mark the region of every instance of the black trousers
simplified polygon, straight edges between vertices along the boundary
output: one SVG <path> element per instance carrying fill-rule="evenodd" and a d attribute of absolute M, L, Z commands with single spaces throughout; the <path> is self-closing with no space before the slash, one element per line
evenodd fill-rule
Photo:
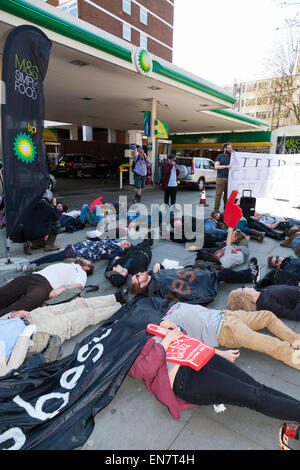
<path fill-rule="evenodd" d="M 250 218 L 248 222 L 248 228 L 262 232 L 264 232 L 265 233 L 267 237 L 274 238 L 276 238 L 276 232 L 272 229 L 268 227 L 264 224 L 258 221 L 254 220 Z"/>
<path fill-rule="evenodd" d="M 230 268 L 225 268 L 218 271 L 218 276 L 219 282 L 236 283 L 242 284 L 245 283 L 252 283 L 253 281 L 252 275 L 250 269 L 238 270 L 236 271 Z"/>
<path fill-rule="evenodd" d="M 164 189 L 165 193 L 164 198 L 164 202 L 165 204 L 169 205 L 169 199 L 171 204 L 172 205 L 176 203 L 177 186 L 175 187 L 168 187 Z"/>
<path fill-rule="evenodd" d="M 252 409 L 270 417 L 283 420 L 300 422 L 300 401 L 269 387 L 257 382 L 249 375 L 226 359 L 215 354 L 210 361 L 198 372 L 189 367 L 185 366 L 181 366 L 176 375 L 173 385 L 173 390 L 176 395 L 189 403 L 199 405 L 222 404 L 234 405 Z"/>
<path fill-rule="evenodd" d="M 44 301 L 48 299 L 51 291 L 53 290 L 47 279 L 41 275 L 37 274 L 31 274 L 33 275 L 19 276 L 14 279 L 0 288 L 0 317 L 14 310 L 16 311 L 23 310 L 30 311 L 42 305 Z"/>

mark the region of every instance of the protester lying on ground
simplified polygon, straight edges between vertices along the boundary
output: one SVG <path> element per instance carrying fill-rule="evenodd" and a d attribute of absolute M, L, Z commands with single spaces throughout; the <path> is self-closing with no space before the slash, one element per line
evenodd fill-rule
<path fill-rule="evenodd" d="M 300 256 L 300 228 L 299 231 L 295 231 L 294 233 L 281 243 L 280 242 L 280 246 L 291 248 L 294 250 L 296 256 Z"/>
<path fill-rule="evenodd" d="M 220 221 L 221 217 L 221 213 L 218 211 L 213 211 L 208 219 L 205 219 L 204 224 L 204 232 L 207 234 L 212 234 L 219 237 L 221 241 L 222 240 L 226 240 L 227 236 L 227 230 L 219 228 L 218 224 Z"/>
<path fill-rule="evenodd" d="M 220 249 L 214 252 L 212 256 L 216 257 L 224 268 L 232 268 L 239 265 L 243 264 L 249 256 L 248 244 L 246 237 L 239 229 L 233 232 L 231 228 L 228 228 L 228 233 L 226 243 L 226 247 Z M 239 244 L 235 244 L 235 240 L 239 240 Z"/>
<path fill-rule="evenodd" d="M 57 201 L 56 206 L 58 217 L 61 217 L 63 214 L 68 212 L 68 206 L 66 205 L 61 201 Z"/>
<path fill-rule="evenodd" d="M 42 264 L 55 263 L 70 258 L 83 258 L 90 261 L 97 261 L 103 259 L 112 259 L 125 253 L 127 249 L 131 246 L 131 242 L 124 240 L 117 242 L 110 239 L 103 239 L 105 240 L 95 241 L 87 240 L 69 245 L 63 250 L 57 253 L 42 257 L 37 259 L 32 263 L 20 263 L 16 266 L 18 271 L 31 272 L 36 269 L 36 267 Z"/>
<path fill-rule="evenodd" d="M 127 249 L 126 253 L 119 257 L 119 256 L 110 261 L 105 271 L 105 276 L 113 285 L 118 287 L 122 285 L 126 280 L 128 274 L 133 275 L 142 272 L 146 271 L 151 261 L 152 257 L 152 252 L 151 247 L 153 244 L 153 239 L 146 239 L 137 245 L 133 245 Z"/>
<path fill-rule="evenodd" d="M 300 320 L 300 292 L 299 287 L 287 285 L 270 285 L 259 291 L 253 288 L 244 287 L 232 290 L 227 299 L 226 305 L 232 310 L 244 310 L 248 311 L 263 310 L 269 310 L 279 317 L 291 320 Z"/>
<path fill-rule="evenodd" d="M 213 244 L 209 247 L 199 249 L 194 245 L 189 246 L 189 251 L 196 251 L 203 254 L 207 253 L 208 256 L 211 252 L 212 257 L 219 261 L 221 265 L 225 268 L 231 268 L 244 263 L 249 256 L 248 241 L 247 237 L 242 231 L 238 229 L 233 232 L 231 228 L 229 228 L 227 238 L 226 245 L 220 248 L 219 246 Z M 204 258 L 199 256 L 199 258 L 208 260 L 209 257 Z"/>
<path fill-rule="evenodd" d="M 56 208 L 56 200 L 53 196 L 51 191 L 47 190 L 41 199 L 23 219 L 21 223 L 22 227 L 23 237 L 26 241 L 23 246 L 25 254 L 31 255 L 31 250 L 34 249 L 44 248 L 44 251 L 55 251 L 59 249 L 59 247 L 54 245 L 57 235 L 59 229 L 57 209 Z"/>
<path fill-rule="evenodd" d="M 272 268 L 276 268 L 278 270 L 284 271 L 288 273 L 293 274 L 300 282 L 300 258 L 286 257 L 275 256 L 271 256 L 269 257 L 268 258 L 268 267 Z"/>
<path fill-rule="evenodd" d="M 237 227 L 241 230 L 247 235 L 257 237 L 258 241 L 263 241 L 263 237 L 260 233 L 264 233 L 266 237 L 272 238 L 274 239 L 281 240 L 285 239 L 285 234 L 281 231 L 270 228 L 265 225 L 251 216 L 248 220 L 243 217 L 237 225 Z"/>
<path fill-rule="evenodd" d="M 76 209 L 69 211 L 62 211 L 62 204 L 61 201 L 58 205 L 58 209 L 60 214 L 59 219 L 60 226 L 68 232 L 72 233 L 75 231 L 83 229 L 87 224 L 89 225 L 96 226 L 106 215 L 100 206 L 101 205 L 94 205 L 92 211 L 88 204 L 84 204 L 80 210 Z"/>
<path fill-rule="evenodd" d="M 246 235 L 250 237 L 250 239 L 258 241 L 260 243 L 262 243 L 264 239 L 266 233 L 262 231 L 254 230 L 253 228 L 249 228 L 248 225 L 247 219 L 244 217 L 242 217 L 238 223 L 237 225 L 237 229 L 240 229 Z"/>
<path fill-rule="evenodd" d="M 60 338 L 56 335 L 50 336 L 45 348 L 39 353 L 33 355 L 26 359 L 26 355 L 32 336 L 36 331 L 36 324 L 29 325 L 19 318 L 14 318 L 4 321 L 0 321 L 0 377 L 4 376 L 14 369 L 18 368 L 23 364 L 24 367 L 36 367 L 59 359 L 61 352 L 61 343 Z"/>
<path fill-rule="evenodd" d="M 89 326 L 97 324 L 111 317 L 115 312 L 121 308 L 122 304 L 127 302 L 127 294 L 129 286 L 129 278 L 127 283 L 121 289 L 114 294 L 110 295 L 87 298 L 78 297 L 70 302 L 65 303 L 52 306 L 46 306 L 34 309 L 30 312 L 25 310 L 20 310 L 11 314 L 11 320 L 7 314 L 0 321 L 0 346 L 2 341 L 5 347 L 5 354 L 0 355 L 0 376 L 6 374 L 12 369 L 17 369 L 23 362 L 27 354 L 37 354 L 44 351 L 49 345 L 49 341 L 54 335 L 60 339 L 55 341 L 60 345 L 65 341 L 77 335 L 82 331 Z M 32 330 L 30 335 L 26 334 L 26 324 L 29 324 Z M 47 362 L 50 362 L 51 357 L 48 357 Z M 57 359 L 52 356 L 52 361 Z"/>
<path fill-rule="evenodd" d="M 218 287 L 220 282 L 236 283 L 240 284 L 247 283 L 256 283 L 259 276 L 259 269 L 256 258 L 251 258 L 248 269 L 236 271 L 226 268 L 219 270 L 197 269 L 184 268 L 180 269 L 163 269 L 159 262 L 154 265 L 153 271 L 140 273 L 132 276 L 132 293 L 137 294 L 144 293 L 150 296 L 156 296 L 194 304 L 200 304 L 205 305 L 213 301 L 217 295 Z"/>
<path fill-rule="evenodd" d="M 294 218 L 277 216 L 273 216 L 268 213 L 262 214 L 260 214 L 256 213 L 253 217 L 255 221 L 256 220 L 266 225 L 268 228 L 280 230 L 284 230 L 292 228 L 300 228 L 300 220 Z"/>
<path fill-rule="evenodd" d="M 40 306 L 48 299 L 60 295 L 65 289 L 77 288 L 84 289 L 87 279 L 87 275 L 91 275 L 94 271 L 94 266 L 92 262 L 81 258 L 77 258 L 74 263 L 59 263 L 46 267 L 38 272 L 34 272 L 30 275 L 19 276 L 9 281 L 0 288 L 0 316 L 15 310 L 31 310 Z"/>
<path fill-rule="evenodd" d="M 237 310 L 232 311 L 228 310 L 210 309 L 200 305 L 191 305 L 187 303 L 175 303 L 169 310 L 163 319 L 168 321 L 167 325 L 160 325 L 169 328 L 175 328 L 177 324 L 184 328 L 189 336 L 193 336 L 211 347 L 238 348 L 243 347 L 270 355 L 276 359 L 280 360 L 292 367 L 300 370 L 300 335 L 289 328 L 271 312 L 266 310 L 253 311 Z M 256 332 L 265 328 L 270 331 L 274 336 Z"/>
<path fill-rule="evenodd" d="M 253 378 L 230 361 L 216 353 L 202 369 L 196 371 L 190 367 L 167 363 L 165 353 L 171 342 L 183 335 L 179 327 L 170 331 L 164 339 L 158 339 L 159 343 L 153 338 L 149 339 L 136 359 L 128 373 L 132 378 L 143 381 L 148 391 L 154 394 L 159 401 L 168 407 L 169 411 L 175 419 L 181 419 L 180 411 L 198 405 L 222 404 L 246 407 L 277 419 L 300 422 L 300 401 L 255 381 Z M 233 359 L 240 354 L 233 352 Z"/>

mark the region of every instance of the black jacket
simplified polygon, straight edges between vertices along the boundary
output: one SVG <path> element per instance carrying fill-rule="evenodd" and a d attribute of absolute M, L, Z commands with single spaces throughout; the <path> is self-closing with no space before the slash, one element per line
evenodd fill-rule
<path fill-rule="evenodd" d="M 45 199 L 41 199 L 31 210 L 29 214 L 27 213 L 22 221 L 23 225 L 23 230 L 24 236 L 26 240 L 36 240 L 42 238 L 47 235 L 50 225 L 54 224 L 58 222 L 58 214 L 56 208 L 50 203 Z"/>
<path fill-rule="evenodd" d="M 262 290 L 260 295 L 257 301 L 257 310 L 268 310 L 273 312 L 277 316 L 281 318 L 285 318 L 291 320 L 300 320 L 300 288 L 296 286 L 284 285 L 270 285 Z"/>
<path fill-rule="evenodd" d="M 280 267 L 281 269 L 297 276 L 299 281 L 300 281 L 300 258 L 286 257 L 283 261 Z"/>
<path fill-rule="evenodd" d="M 213 301 L 216 297 L 219 283 L 217 271 L 205 269 L 198 269 L 194 270 L 187 268 L 181 269 L 165 269 L 151 275 L 151 279 L 148 285 L 148 295 L 187 303 L 205 305 Z"/>

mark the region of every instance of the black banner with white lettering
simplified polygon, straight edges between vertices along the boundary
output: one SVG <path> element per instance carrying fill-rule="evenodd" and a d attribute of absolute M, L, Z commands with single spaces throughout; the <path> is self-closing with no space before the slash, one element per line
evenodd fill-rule
<path fill-rule="evenodd" d="M 45 108 L 43 82 L 47 71 L 51 47 L 52 43 L 43 32 L 34 26 L 22 25 L 12 30 L 7 37 L 4 49 L 2 67 L 2 80 L 4 84 L 4 99 L 2 105 L 2 146 L 4 177 L 4 191 L 6 214 L 6 235 L 14 241 L 16 230 L 26 213 L 44 193 L 48 186 L 49 178 L 42 136 L 43 132 Z"/>
<path fill-rule="evenodd" d="M 137 297 L 124 306 L 107 321 L 77 345 L 73 353 L 64 359 L 38 367 L 29 369 L 23 365 L 17 373 L 13 372 L 0 379 L 0 450 L 70 450 L 81 446 L 86 442 L 94 427 L 94 416 L 112 400 L 135 359 L 150 336 L 146 331 L 147 323 L 159 323 L 170 303 L 161 298 Z"/>

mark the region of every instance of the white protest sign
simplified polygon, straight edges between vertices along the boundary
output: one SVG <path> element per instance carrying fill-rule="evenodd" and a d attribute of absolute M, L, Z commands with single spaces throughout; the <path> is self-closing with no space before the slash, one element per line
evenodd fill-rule
<path fill-rule="evenodd" d="M 234 190 L 239 192 L 238 196 L 240 199 L 243 190 L 252 190 L 252 196 L 258 198 L 279 199 L 286 200 L 300 204 L 300 154 L 287 155 L 283 154 L 271 154 L 251 153 L 233 152 L 230 161 L 232 167 L 229 172 L 228 187 L 228 195 Z"/>

